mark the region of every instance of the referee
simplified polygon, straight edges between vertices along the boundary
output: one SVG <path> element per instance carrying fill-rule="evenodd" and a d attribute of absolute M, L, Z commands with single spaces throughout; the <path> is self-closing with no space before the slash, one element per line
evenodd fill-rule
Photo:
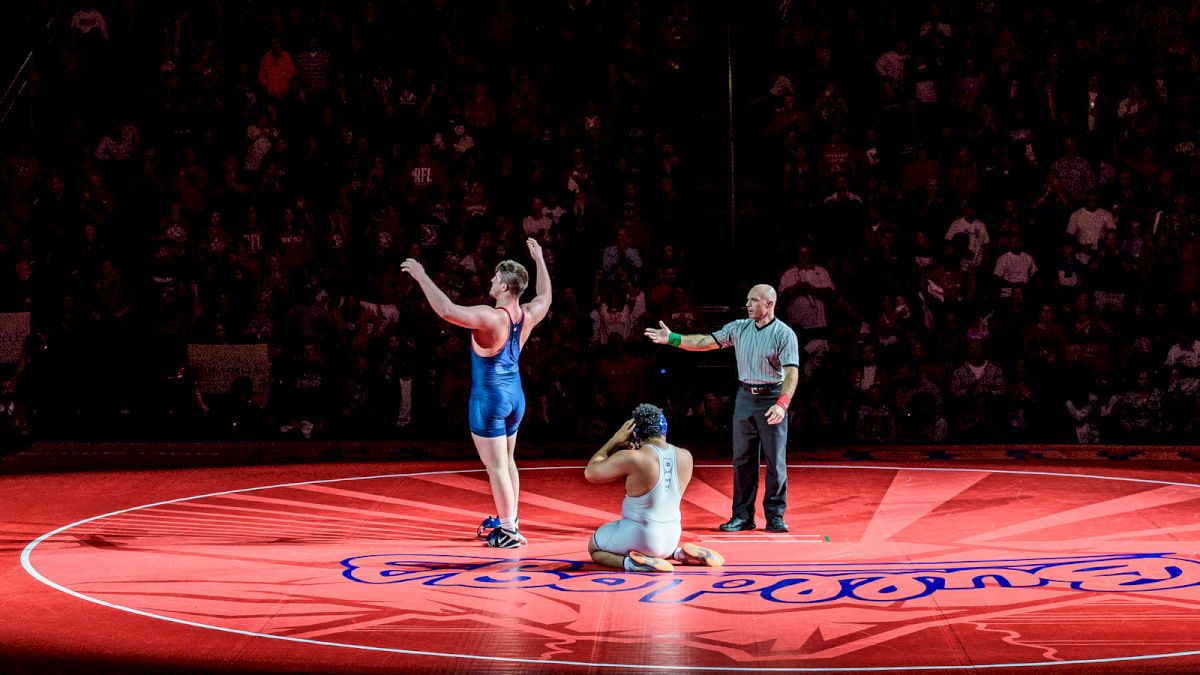
<path fill-rule="evenodd" d="M 732 518 L 720 526 L 720 530 L 730 532 L 755 529 L 755 505 L 761 454 L 766 455 L 767 479 L 763 508 L 769 532 L 787 532 L 789 528 L 784 518 L 787 496 L 786 448 L 787 444 L 787 410 L 797 385 L 799 357 L 797 336 L 791 328 L 775 318 L 776 292 L 770 285 L 760 284 L 750 289 L 745 306 L 749 318 L 734 320 L 709 335 L 681 335 L 673 332 L 660 320 L 658 329 L 647 328 L 644 334 L 656 344 L 668 344 L 689 351 L 707 351 L 733 346 L 735 353 L 740 383 L 736 398 L 732 435 L 734 482 Z"/>

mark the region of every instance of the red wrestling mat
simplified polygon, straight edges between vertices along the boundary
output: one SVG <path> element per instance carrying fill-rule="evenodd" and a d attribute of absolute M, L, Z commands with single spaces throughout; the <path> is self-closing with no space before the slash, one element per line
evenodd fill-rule
<path fill-rule="evenodd" d="M 684 502 L 684 536 L 724 552 L 729 564 L 721 569 L 679 567 L 674 575 L 630 574 L 593 565 L 585 552 L 592 529 L 614 517 L 622 489 L 586 485 L 579 461 L 523 467 L 521 523 L 531 545 L 515 550 L 486 549 L 474 536 L 479 520 L 492 510 L 486 475 L 475 465 L 362 464 L 31 476 L 0 479 L 0 505 L 7 528 L 0 576 L 6 595 L 0 614 L 0 670 L 228 670 L 357 672 L 466 671 L 846 671 L 1194 672 L 1200 668 L 1200 524 L 1200 475 L 1155 468 L 1008 463 L 917 467 L 815 464 L 791 467 L 791 534 L 719 533 L 714 527 L 729 516 L 729 467 L 699 465 Z"/>

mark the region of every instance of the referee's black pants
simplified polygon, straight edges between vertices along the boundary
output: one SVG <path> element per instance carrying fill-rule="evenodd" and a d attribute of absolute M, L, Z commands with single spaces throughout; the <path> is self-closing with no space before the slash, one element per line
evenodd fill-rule
<path fill-rule="evenodd" d="M 787 497 L 787 477 L 786 456 L 788 421 L 787 414 L 779 424 L 767 424 L 766 413 L 776 402 L 781 390 L 780 386 L 772 387 L 759 394 L 752 394 L 740 386 L 736 397 L 732 430 L 733 496 L 732 517 L 754 520 L 761 457 L 765 456 L 766 470 L 766 489 L 763 501 L 763 510 L 767 519 L 785 514 Z"/>

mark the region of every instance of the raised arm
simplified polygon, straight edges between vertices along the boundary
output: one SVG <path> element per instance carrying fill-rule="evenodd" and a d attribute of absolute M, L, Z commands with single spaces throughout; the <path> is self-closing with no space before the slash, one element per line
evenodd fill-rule
<path fill-rule="evenodd" d="M 669 344 L 688 351 L 708 351 L 717 349 L 721 347 L 711 335 L 703 334 L 695 334 L 681 335 L 672 332 L 663 321 L 659 321 L 659 328 L 647 328 L 643 334 L 656 344 Z"/>
<path fill-rule="evenodd" d="M 585 469 L 585 479 L 593 483 L 610 482 L 626 476 L 630 473 L 632 458 L 630 454 L 618 449 L 629 444 L 634 424 L 632 419 L 625 422 L 604 445 L 593 455 Z"/>
<path fill-rule="evenodd" d="M 411 276 L 419 285 L 431 307 L 440 317 L 453 324 L 470 329 L 492 328 L 496 326 L 500 318 L 494 308 L 483 305 L 464 306 L 456 304 L 436 285 L 418 261 L 409 257 L 401 265 L 401 270 Z"/>
<path fill-rule="evenodd" d="M 535 297 L 528 303 L 524 307 L 531 321 L 530 328 L 541 322 L 549 311 L 552 298 L 552 290 L 550 277 L 541 246 L 537 240 L 531 237 L 526 242 L 536 267 L 536 274 Z"/>

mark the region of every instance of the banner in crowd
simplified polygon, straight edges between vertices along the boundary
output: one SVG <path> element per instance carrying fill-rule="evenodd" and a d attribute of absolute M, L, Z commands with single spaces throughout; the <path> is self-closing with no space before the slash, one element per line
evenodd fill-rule
<path fill-rule="evenodd" d="M 19 313 L 0 313 L 0 363 L 15 363 L 19 362 L 25 338 L 30 334 L 30 312 L 21 312 Z"/>
<path fill-rule="evenodd" d="M 242 376 L 249 378 L 253 386 L 254 398 L 258 403 L 265 403 L 268 389 L 270 363 L 267 344 L 234 345 L 228 344 L 188 344 L 188 363 L 197 371 L 198 387 L 202 393 L 216 393 L 225 394 L 229 392 L 230 386 L 235 379 Z"/>

